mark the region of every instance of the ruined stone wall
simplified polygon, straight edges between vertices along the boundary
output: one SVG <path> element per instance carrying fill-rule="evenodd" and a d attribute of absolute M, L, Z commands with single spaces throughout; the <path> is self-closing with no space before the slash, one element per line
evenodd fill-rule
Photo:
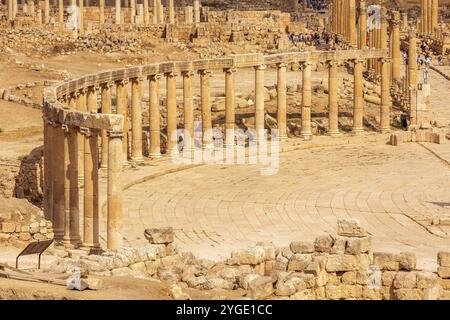
<path fill-rule="evenodd" d="M 293 241 L 289 247 L 277 247 L 270 242 L 261 242 L 250 248 L 233 251 L 229 259 L 217 262 L 204 259 L 198 259 L 191 253 L 180 253 L 173 241 L 173 232 L 171 228 L 147 229 L 144 233 L 150 244 L 139 249 L 131 248 L 122 248 L 116 251 L 109 251 L 99 256 L 87 255 L 81 251 L 69 251 L 69 256 L 59 260 L 58 264 L 52 267 L 53 271 L 63 272 L 76 266 L 86 273 L 107 276 L 132 276 L 144 278 L 155 278 L 173 283 L 172 294 L 175 299 L 189 299 L 188 295 L 183 292 L 183 288 L 238 290 L 245 290 L 246 296 L 252 299 L 379 299 L 388 300 L 395 299 L 404 300 L 417 299 L 421 300 L 438 299 L 443 295 L 443 289 L 449 289 L 450 269 L 450 253 L 441 252 L 438 256 L 438 272 L 423 271 L 416 268 L 416 258 L 414 254 L 405 252 L 397 253 L 372 252 L 372 239 L 354 220 L 342 219 L 338 221 L 338 235 L 326 235 L 317 237 L 314 242 L 300 241 Z"/>

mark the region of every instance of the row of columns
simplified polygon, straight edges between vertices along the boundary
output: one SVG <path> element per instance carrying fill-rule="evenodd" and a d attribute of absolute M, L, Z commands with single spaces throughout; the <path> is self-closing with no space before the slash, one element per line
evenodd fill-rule
<path fill-rule="evenodd" d="M 100 250 L 99 237 L 99 168 L 107 169 L 108 177 L 107 206 L 108 210 L 107 223 L 107 238 L 108 248 L 113 249 L 120 247 L 122 243 L 122 189 L 120 175 L 122 166 L 129 159 L 134 162 L 143 162 L 142 95 L 143 77 L 135 77 L 80 90 L 65 98 L 64 102 L 69 108 L 81 112 L 98 113 L 97 96 L 101 97 L 101 113 L 112 114 L 112 86 L 116 85 L 116 113 L 124 117 L 123 127 L 118 130 L 110 131 L 76 127 L 46 121 L 44 129 L 44 193 L 44 207 L 47 217 L 54 222 L 55 240 L 69 247 L 80 247 L 94 252 Z M 149 107 L 150 141 L 149 156 L 153 158 L 161 157 L 159 88 L 162 75 L 155 74 L 147 77 L 149 92 Z M 225 74 L 225 146 L 233 146 L 235 142 L 235 80 L 236 68 L 231 67 L 223 70 Z M 212 127 L 210 87 L 211 71 L 199 69 L 201 98 L 202 142 L 204 148 L 213 148 L 213 137 L 207 134 Z M 302 77 L 301 136 L 307 140 L 312 138 L 311 121 L 311 109 L 312 103 L 311 82 L 312 62 L 306 60 L 302 65 Z M 164 74 L 166 84 L 168 153 L 178 146 L 176 141 L 172 141 L 171 136 L 177 129 L 177 109 L 176 80 L 179 74 L 172 72 Z M 339 112 L 338 95 L 338 61 L 328 61 L 329 83 L 328 103 L 329 107 L 329 135 L 334 136 L 339 134 L 338 121 Z M 287 67 L 286 63 L 277 63 L 277 115 L 280 139 L 287 139 L 287 92 L 286 79 Z M 353 133 L 363 132 L 363 78 L 364 60 L 357 59 L 353 61 L 354 77 L 354 96 Z M 264 83 L 266 66 L 262 64 L 255 67 L 255 130 L 259 141 L 264 138 L 265 111 L 264 100 Z M 193 71 L 181 72 L 183 87 L 184 121 L 185 133 L 191 137 L 187 141 L 193 142 L 194 136 Z M 388 132 L 390 128 L 389 58 L 380 59 L 382 81 L 381 82 L 380 132 Z M 126 86 L 131 83 L 131 139 L 128 140 L 128 91 Z M 80 196 L 83 196 L 83 231 L 81 237 L 80 230 Z M 191 144 L 186 146 L 185 151 L 190 151 L 195 147 Z"/>
<path fill-rule="evenodd" d="M 438 26 L 439 6 L 439 0 L 421 0 L 421 18 L 420 29 L 421 33 L 426 34 L 431 34 L 435 32 L 435 30 Z"/>
<path fill-rule="evenodd" d="M 350 44 L 356 47 L 358 39 L 357 37 L 356 20 L 356 0 L 332 0 L 331 9 L 331 32 L 342 35 L 347 39 Z"/>
<path fill-rule="evenodd" d="M 92 252 L 100 251 L 99 232 L 99 148 L 98 143 L 100 134 L 102 138 L 102 162 L 106 160 L 108 169 L 107 210 L 107 248 L 116 249 L 122 246 L 122 192 L 121 177 L 122 163 L 121 154 L 123 134 L 121 130 L 111 130 L 103 132 L 100 130 L 81 127 L 76 127 L 45 120 L 44 128 L 44 210 L 47 218 L 52 220 L 54 225 L 55 242 L 70 248 L 80 248 Z M 82 112 L 97 113 L 97 96 L 98 88 L 90 87 L 73 94 L 66 99 L 65 103 L 72 109 Z M 109 86 L 102 86 L 102 112 L 108 112 L 107 108 L 111 105 Z M 84 213 L 82 231 L 80 232 L 80 212 Z M 80 195 L 82 198 L 83 208 L 80 207 Z M 105 136 L 108 147 L 103 146 Z"/>
<path fill-rule="evenodd" d="M 157 24 L 161 24 L 165 23 L 164 6 L 160 0 L 153 0 L 152 17 L 152 21 L 150 21 L 149 0 L 143 0 L 143 23 L 148 26 L 150 23 Z M 185 18 L 187 23 L 200 22 L 200 11 L 201 5 L 199 0 L 195 0 L 193 7 L 187 5 L 185 12 Z M 8 0 L 8 20 L 10 21 L 15 20 L 18 9 L 17 0 Z M 175 11 L 174 0 L 167 0 L 168 14 L 168 24 L 175 24 Z M 70 4 L 74 6 L 77 5 L 80 9 L 79 13 L 80 17 L 80 32 L 83 32 L 83 14 L 84 0 L 76 0 L 71 0 Z M 122 24 L 121 0 L 115 0 L 115 15 L 114 20 L 116 24 Z M 60 23 L 64 23 L 64 0 L 57 0 L 57 21 Z M 99 0 L 99 20 L 100 24 L 105 24 L 105 0 Z M 44 23 L 50 23 L 50 0 L 44 0 Z M 134 20 L 137 12 L 137 0 L 131 0 L 130 4 L 132 21 Z"/>

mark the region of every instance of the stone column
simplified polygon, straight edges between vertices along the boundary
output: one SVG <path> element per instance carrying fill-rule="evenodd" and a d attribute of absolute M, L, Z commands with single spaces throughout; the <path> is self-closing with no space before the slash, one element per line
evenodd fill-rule
<path fill-rule="evenodd" d="M 63 127 L 59 124 L 55 123 L 54 131 L 52 140 L 53 144 L 52 150 L 55 154 L 54 159 L 54 163 L 52 164 L 53 190 L 53 218 L 54 240 L 58 243 L 63 241 L 65 222 L 64 220 L 65 216 L 65 194 L 64 190 L 65 182 L 65 173 L 64 140 L 64 131 L 65 127 Z"/>
<path fill-rule="evenodd" d="M 164 7 L 161 1 L 162 0 L 158 0 L 158 22 L 161 24 L 163 24 L 165 20 L 164 13 Z"/>
<path fill-rule="evenodd" d="M 361 0 L 359 14 L 360 14 L 359 19 L 359 49 L 364 49 L 366 48 L 367 40 L 367 9 L 365 0 Z"/>
<path fill-rule="evenodd" d="M 356 18 L 356 5 L 355 0 L 349 0 L 348 4 L 349 14 L 349 22 L 348 20 L 349 28 L 349 40 L 350 44 L 356 47 L 357 45 L 357 39 Z"/>
<path fill-rule="evenodd" d="M 44 0 L 44 23 L 47 24 L 50 22 L 50 4 L 49 0 Z M 11 2 L 10 0 L 9 2 Z"/>
<path fill-rule="evenodd" d="M 190 145 L 187 146 L 185 145 L 188 149 L 194 149 L 194 108 L 193 101 L 192 82 L 192 78 L 195 74 L 191 71 L 186 71 L 188 72 L 183 72 L 183 93 L 184 115 L 184 124 L 185 134 L 189 135 L 190 139 L 186 138 L 189 140 Z"/>
<path fill-rule="evenodd" d="M 402 15 L 402 28 L 403 30 L 407 30 L 408 28 L 408 16 L 407 12 L 402 12 L 401 17 Z"/>
<path fill-rule="evenodd" d="M 421 19 L 422 33 L 428 33 L 428 0 L 422 0 L 421 9 Z"/>
<path fill-rule="evenodd" d="M 287 118 L 287 96 L 286 75 L 286 71 L 287 67 L 286 63 L 278 63 L 277 66 L 277 118 L 279 134 L 280 139 L 287 139 L 286 116 Z"/>
<path fill-rule="evenodd" d="M 176 79 L 177 75 L 172 72 L 166 74 L 166 84 L 167 116 L 167 148 L 168 148 L 167 152 L 170 153 L 173 149 L 177 147 L 177 141 L 172 141 L 172 136 L 177 130 L 177 112 L 176 89 Z"/>
<path fill-rule="evenodd" d="M 139 163 L 143 162 L 142 147 L 142 101 L 141 92 L 142 94 L 141 85 L 142 79 L 138 78 L 133 78 L 135 79 L 131 79 L 132 101 L 132 139 L 131 143 L 132 147 L 131 158 L 135 163 Z"/>
<path fill-rule="evenodd" d="M 170 24 L 174 24 L 175 22 L 175 13 L 174 0 L 169 0 L 168 3 L 169 18 L 169 22 Z"/>
<path fill-rule="evenodd" d="M 67 127 L 65 131 L 65 140 L 64 149 L 66 173 L 65 180 L 65 226 L 64 243 L 66 247 L 73 248 L 78 246 L 81 242 L 79 226 L 79 197 L 78 174 L 78 148 L 77 131 L 73 128 Z"/>
<path fill-rule="evenodd" d="M 382 133 L 390 132 L 390 103 L 391 105 L 390 96 L 389 68 L 390 59 L 384 58 L 380 59 L 381 67 L 381 97 L 380 120 L 380 129 Z"/>
<path fill-rule="evenodd" d="M 53 219 L 53 193 L 52 166 L 54 154 L 52 151 L 53 142 L 52 144 L 52 136 L 54 132 L 52 125 L 50 121 L 44 118 L 44 200 L 44 213 L 46 219 L 52 221 Z"/>
<path fill-rule="evenodd" d="M 229 148 L 230 147 L 234 146 L 235 142 L 235 78 L 236 68 L 228 68 L 224 70 L 225 74 L 225 146 Z"/>
<path fill-rule="evenodd" d="M 353 122 L 353 133 L 363 133 L 363 101 L 364 103 L 363 96 L 363 70 L 364 60 L 355 59 L 354 62 L 354 99 Z"/>
<path fill-rule="evenodd" d="M 153 0 L 152 16 L 152 20 L 153 24 L 157 24 L 159 23 L 158 19 L 159 11 L 158 2 L 157 0 Z"/>
<path fill-rule="evenodd" d="M 427 14 L 428 12 L 427 19 L 427 24 L 428 22 L 427 29 L 427 33 L 430 34 L 432 33 L 432 18 L 433 20 L 432 13 L 432 0 L 428 0 L 427 7 Z"/>
<path fill-rule="evenodd" d="M 328 96 L 329 118 L 329 127 L 328 134 L 331 136 L 335 136 L 339 134 L 338 125 L 338 65 L 337 61 L 328 61 L 329 74 L 328 85 Z"/>
<path fill-rule="evenodd" d="M 199 23 L 201 21 L 200 16 L 200 0 L 194 0 L 194 23 Z"/>
<path fill-rule="evenodd" d="M 80 133 L 77 134 L 78 146 L 78 178 L 80 183 L 83 183 L 84 179 L 84 136 Z M 86 99 L 86 91 L 83 89 L 76 93 L 77 97 L 76 104 L 76 107 L 77 111 L 84 112 L 88 111 L 87 110 Z"/>
<path fill-rule="evenodd" d="M 260 65 L 255 67 L 255 127 L 257 140 L 260 141 L 264 139 L 265 119 L 265 113 L 264 90 L 264 81 L 266 65 Z"/>
<path fill-rule="evenodd" d="M 432 0 L 432 26 L 431 33 L 432 31 L 433 35 L 438 27 L 439 21 L 438 23 L 439 17 L 439 0 Z"/>
<path fill-rule="evenodd" d="M 99 214 L 98 183 L 98 131 L 87 128 L 82 128 L 81 131 L 85 135 L 84 162 L 84 234 L 82 246 L 84 250 L 88 250 L 94 252 L 98 251 L 100 247 L 99 240 Z M 87 94 L 87 106 L 90 113 L 97 113 L 97 93 L 95 87 L 89 87 Z"/>
<path fill-rule="evenodd" d="M 105 22 L 105 11 L 104 13 L 105 5 L 105 0 L 99 0 L 99 20 L 100 24 L 104 24 Z"/>
<path fill-rule="evenodd" d="M 63 0 L 58 0 L 58 22 L 62 24 L 64 23 L 64 7 Z"/>
<path fill-rule="evenodd" d="M 192 6 L 186 6 L 185 9 L 185 23 L 188 24 L 192 24 L 193 22 L 193 10 Z"/>
<path fill-rule="evenodd" d="M 115 0 L 115 24 L 121 24 L 121 0 Z"/>
<path fill-rule="evenodd" d="M 120 248 L 123 242 L 123 201 L 122 197 L 123 189 L 121 178 L 122 164 L 122 141 L 123 133 L 120 131 L 110 130 L 108 133 L 109 140 L 108 149 L 108 171 L 107 194 L 107 249 L 114 250 Z"/>
<path fill-rule="evenodd" d="M 408 72 L 409 86 L 409 90 L 415 90 L 417 86 L 417 60 L 416 39 L 416 35 L 414 30 L 410 30 L 409 33 L 409 39 L 408 60 Z"/>
<path fill-rule="evenodd" d="M 110 83 L 103 83 L 101 90 L 101 114 L 108 114 L 112 113 L 111 87 L 113 85 Z M 101 168 L 107 168 L 108 156 L 108 138 L 106 130 L 102 130 L 101 147 L 102 152 L 101 155 Z"/>
<path fill-rule="evenodd" d="M 79 30 L 80 34 L 83 34 L 84 32 L 84 0 L 79 0 L 78 3 L 79 1 L 78 7 L 79 5 Z"/>
<path fill-rule="evenodd" d="M 130 0 L 130 22 L 131 24 L 135 24 L 136 23 L 135 19 L 136 13 L 136 0 Z"/>
<path fill-rule="evenodd" d="M 212 119 L 211 114 L 210 91 L 210 82 L 211 72 L 207 70 L 199 70 L 200 77 L 201 89 L 201 103 L 202 125 L 202 131 L 203 135 L 202 142 L 204 148 L 208 148 L 213 147 L 212 144 L 213 140 L 212 139 Z"/>
<path fill-rule="evenodd" d="M 128 130 L 128 125 L 127 121 L 128 117 L 127 112 L 128 114 L 128 102 L 126 85 L 128 84 L 128 80 L 117 81 L 116 94 L 117 114 L 124 116 L 123 129 L 124 134 L 122 146 L 123 146 L 123 161 L 126 163 L 128 160 L 128 140 L 127 136 Z"/>
<path fill-rule="evenodd" d="M 153 158 L 161 157 L 160 144 L 160 117 L 159 98 L 159 94 L 158 90 L 159 86 L 160 75 L 150 75 L 149 78 L 149 88 L 150 110 L 149 114 L 150 118 L 149 120 L 150 126 L 150 149 L 149 156 Z"/>
<path fill-rule="evenodd" d="M 400 48 L 400 16 L 399 12 L 394 12 L 394 18 L 392 22 L 392 76 L 395 81 L 400 81 L 401 75 L 401 68 L 402 60 Z"/>
<path fill-rule="evenodd" d="M 311 129 L 311 69 L 312 63 L 308 61 L 303 63 L 302 67 L 303 71 L 302 78 L 303 78 L 302 83 L 302 118 L 301 135 L 305 140 L 309 140 L 312 136 Z"/>
<path fill-rule="evenodd" d="M 149 25 L 150 23 L 149 6 L 149 0 L 143 0 L 144 17 L 144 23 L 145 25 Z"/>

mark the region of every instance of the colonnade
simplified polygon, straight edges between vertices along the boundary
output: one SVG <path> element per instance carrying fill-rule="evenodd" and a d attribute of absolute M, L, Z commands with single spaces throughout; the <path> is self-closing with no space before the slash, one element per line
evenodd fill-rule
<path fill-rule="evenodd" d="M 132 0 L 128 3 L 131 10 L 131 23 L 148 25 L 153 24 L 175 24 L 176 20 L 176 13 L 174 0 L 166 0 L 166 15 L 163 0 Z M 185 23 L 200 23 L 200 18 L 201 4 L 200 0 L 194 0 L 193 6 L 185 6 Z M 115 24 L 122 24 L 124 19 L 122 11 L 122 0 L 115 0 L 114 4 L 115 10 L 115 15 L 113 20 Z M 12 21 L 16 19 L 18 8 L 18 0 L 8 0 L 8 20 Z M 59 23 L 64 23 L 64 0 L 56 0 L 55 4 L 57 11 L 57 15 L 54 20 Z M 80 31 L 83 32 L 84 0 L 70 0 L 69 5 L 77 6 L 80 8 L 79 12 L 80 24 Z M 51 7 L 50 0 L 44 0 L 43 21 L 45 24 L 50 22 Z M 99 16 L 98 20 L 100 24 L 105 24 L 105 0 L 99 0 L 98 6 L 99 8 Z M 29 2 L 29 12 L 34 15 L 35 11 L 34 0 Z M 142 1 L 142 10 L 138 3 Z M 152 6 L 149 5 L 149 1 L 152 1 Z"/>
<path fill-rule="evenodd" d="M 265 121 L 264 82 L 267 67 L 277 67 L 277 115 L 279 135 L 282 140 L 287 139 L 287 67 L 289 63 L 300 62 L 302 78 L 301 137 L 306 140 L 312 139 L 311 118 L 312 95 L 311 86 L 311 74 L 316 63 L 325 62 L 329 73 L 329 124 L 328 133 L 332 136 L 339 135 L 338 66 L 346 61 L 352 62 L 354 72 L 353 133 L 363 132 L 363 67 L 365 60 L 375 58 L 380 60 L 382 80 L 380 115 L 380 132 L 388 132 L 390 128 L 389 60 L 384 50 L 350 50 L 340 54 L 335 52 L 293 53 L 268 56 L 256 55 L 243 55 L 230 58 L 156 64 L 107 72 L 64 83 L 48 89 L 51 94 L 44 93 L 44 210 L 47 217 L 54 222 L 55 241 L 69 247 L 78 247 L 95 252 L 100 250 L 99 227 L 99 169 L 107 169 L 107 245 L 111 250 L 122 246 L 122 196 L 121 173 L 122 167 L 129 162 L 138 163 L 144 161 L 144 156 L 155 158 L 161 157 L 161 130 L 167 135 L 167 154 L 179 146 L 171 138 L 178 128 L 177 78 L 182 77 L 183 129 L 188 138 L 182 152 L 191 152 L 194 147 L 194 103 L 193 82 L 196 72 L 199 76 L 200 100 L 203 148 L 212 148 L 214 143 L 213 137 L 209 134 L 212 127 L 211 102 L 211 79 L 213 69 L 224 71 L 225 117 L 223 128 L 225 135 L 224 146 L 234 146 L 236 118 L 235 88 L 236 74 L 240 68 L 255 68 L 255 128 L 257 141 L 264 139 Z M 149 154 L 143 153 L 143 112 L 142 92 L 145 85 L 149 91 Z M 167 123 L 166 128 L 161 128 L 160 81 L 165 81 L 167 107 L 165 116 Z M 80 228 L 81 215 L 84 222 Z M 113 109 L 113 100 L 117 103 Z"/>
<path fill-rule="evenodd" d="M 357 46 L 358 42 L 356 18 L 356 0 L 332 0 L 331 7 L 331 18 L 330 22 L 331 28 L 331 32 L 333 33 L 342 35 L 348 41 L 350 45 Z"/>
<path fill-rule="evenodd" d="M 421 33 L 426 34 L 431 34 L 435 33 L 437 27 L 438 29 L 439 6 L 439 0 L 421 0 L 421 6 L 420 29 Z"/>

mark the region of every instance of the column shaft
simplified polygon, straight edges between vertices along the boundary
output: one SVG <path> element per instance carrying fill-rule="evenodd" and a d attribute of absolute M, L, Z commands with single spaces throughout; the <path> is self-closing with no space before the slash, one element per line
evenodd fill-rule
<path fill-rule="evenodd" d="M 338 83 L 338 66 L 336 61 L 328 61 L 329 67 L 328 91 L 329 123 L 329 127 L 328 134 L 332 136 L 339 134 L 338 125 Z"/>
<path fill-rule="evenodd" d="M 277 118 L 279 134 L 280 139 L 287 139 L 287 97 L 286 74 L 286 67 L 287 67 L 285 63 L 281 63 L 277 65 Z"/>
<path fill-rule="evenodd" d="M 99 20 L 100 24 L 104 24 L 105 22 L 105 11 L 104 13 L 105 7 L 105 0 L 99 0 Z"/>
<path fill-rule="evenodd" d="M 142 94 L 141 85 L 141 79 L 137 78 L 131 79 L 132 91 L 132 142 L 131 140 L 132 150 L 131 159 L 135 162 L 143 162 L 142 147 L 142 99 L 141 92 Z"/>
<path fill-rule="evenodd" d="M 111 84 L 107 83 L 102 86 L 101 97 L 101 113 L 104 114 L 108 114 L 112 113 L 111 89 Z M 101 147 L 102 152 L 101 155 L 101 168 L 107 168 L 108 156 L 108 139 L 107 132 L 106 130 L 102 130 Z"/>
<path fill-rule="evenodd" d="M 55 154 L 52 172 L 53 182 L 53 220 L 54 238 L 55 242 L 62 242 L 64 234 L 65 200 L 64 184 L 65 178 L 65 174 L 64 139 L 64 132 L 59 124 L 55 124 L 53 138 L 53 150 Z"/>
<path fill-rule="evenodd" d="M 349 28 L 349 41 L 351 45 L 357 46 L 357 39 L 356 18 L 356 5 L 355 0 L 349 0 L 348 8 L 349 10 L 349 22 L 348 20 Z"/>
<path fill-rule="evenodd" d="M 160 144 L 160 119 L 159 96 L 159 91 L 158 93 L 160 75 L 153 75 L 149 77 L 149 88 L 150 96 L 149 94 L 150 104 L 150 110 L 149 114 L 150 118 L 149 120 L 150 126 L 150 151 L 149 156 L 154 158 L 157 157 L 161 157 Z"/>
<path fill-rule="evenodd" d="M 311 62 L 304 62 L 302 68 L 303 66 L 302 83 L 302 117 L 301 136 L 305 139 L 311 139 L 312 134 L 311 131 Z"/>
<path fill-rule="evenodd" d="M 364 49 L 366 48 L 367 38 L 367 14 L 366 10 L 367 10 L 365 1 L 363 0 L 360 2 L 360 6 L 359 27 L 359 49 Z"/>
<path fill-rule="evenodd" d="M 78 144 L 78 174 L 79 178 L 78 178 L 81 183 L 83 183 L 84 179 L 84 138 L 82 134 L 78 132 L 77 134 Z M 86 101 L 86 94 L 85 89 L 77 93 L 76 107 L 77 111 L 84 112 L 88 111 L 87 110 Z"/>
<path fill-rule="evenodd" d="M 225 71 L 225 146 L 233 146 L 235 141 L 235 75 L 236 69 L 232 68 L 223 70 Z"/>
<path fill-rule="evenodd" d="M 363 132 L 363 66 L 364 60 L 354 60 L 354 99 L 353 122 L 353 132 L 358 133 Z"/>
<path fill-rule="evenodd" d="M 382 133 L 389 132 L 390 130 L 390 98 L 389 67 L 389 59 L 380 59 L 381 65 L 381 97 L 380 120 L 380 129 Z"/>
<path fill-rule="evenodd" d="M 212 131 L 211 103 L 210 102 L 210 82 L 211 72 L 206 70 L 200 70 L 201 96 L 201 109 L 202 119 L 203 147 L 211 147 L 213 142 Z"/>
<path fill-rule="evenodd" d="M 44 214 L 46 219 L 52 221 L 53 219 L 53 190 L 52 169 L 52 165 L 54 154 L 52 151 L 52 142 L 53 128 L 50 122 L 44 119 Z"/>
<path fill-rule="evenodd" d="M 172 139 L 173 135 L 177 132 L 177 112 L 176 89 L 176 74 L 172 73 L 166 74 L 166 90 L 167 90 L 166 94 L 167 106 L 167 134 L 168 152 L 171 152 L 177 145 L 177 140 Z"/>
<path fill-rule="evenodd" d="M 115 24 L 121 24 L 121 0 L 115 0 Z"/>
<path fill-rule="evenodd" d="M 128 161 L 128 125 L 127 121 L 128 117 L 127 112 L 128 114 L 128 101 L 126 87 L 127 81 L 118 81 L 116 89 L 116 94 L 117 114 L 124 116 L 123 129 L 124 134 L 123 139 L 123 161 L 126 162 Z"/>
<path fill-rule="evenodd" d="M 193 102 L 192 81 L 192 77 L 194 76 L 193 72 L 183 72 L 183 87 L 184 123 L 185 134 L 189 135 L 189 139 L 187 137 L 184 145 L 186 149 L 194 149 L 194 109 Z"/>
<path fill-rule="evenodd" d="M 108 153 L 108 170 L 107 193 L 107 248 L 113 250 L 120 248 L 123 242 L 123 203 L 122 196 L 123 190 L 121 178 L 122 162 L 122 139 L 123 135 L 122 132 L 110 131 L 108 133 L 109 138 Z"/>
<path fill-rule="evenodd" d="M 174 0 L 169 0 L 168 2 L 169 18 L 169 22 L 170 24 L 174 24 L 175 22 L 175 15 Z"/>
<path fill-rule="evenodd" d="M 266 65 L 260 65 L 255 68 L 255 127 L 257 140 L 261 140 L 264 139 L 265 119 L 265 113 L 264 90 L 264 81 Z"/>
<path fill-rule="evenodd" d="M 147 25 L 150 23 L 149 6 L 149 0 L 143 0 L 144 19 L 144 24 Z"/>
<path fill-rule="evenodd" d="M 398 12 L 394 12 L 394 19 L 392 25 L 392 76 L 395 81 L 400 81 L 401 76 L 401 63 L 400 38 L 400 16 Z"/>

